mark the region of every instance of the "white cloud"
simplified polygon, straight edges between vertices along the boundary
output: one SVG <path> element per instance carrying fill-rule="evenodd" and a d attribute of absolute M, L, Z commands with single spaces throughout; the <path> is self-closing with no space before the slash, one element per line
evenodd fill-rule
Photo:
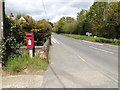
<path fill-rule="evenodd" d="M 8 15 L 11 12 L 15 14 L 15 15 L 18 14 L 26 14 L 31 16 L 35 19 L 37 20 L 41 19 L 45 19 L 48 18 L 50 21 L 55 22 L 58 20 L 59 20 L 59 18 L 63 16 L 68 16 L 66 15 L 76 17 L 77 12 L 78 12 L 82 9 L 87 9 L 92 5 L 93 1 L 94 0 L 83 0 L 85 1 L 79 0 L 43 0 L 44 2 L 45 7 L 47 15 L 48 16 L 46 17 L 42 2 L 42 0 L 5 0 L 6 4 L 6 11 Z"/>

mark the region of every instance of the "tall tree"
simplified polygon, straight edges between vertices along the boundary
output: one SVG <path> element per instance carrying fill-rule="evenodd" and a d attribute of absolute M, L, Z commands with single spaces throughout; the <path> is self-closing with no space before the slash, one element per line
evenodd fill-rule
<path fill-rule="evenodd" d="M 108 5 L 108 3 L 106 2 L 94 2 L 94 3 L 90 8 L 89 12 L 87 14 L 87 19 L 91 25 L 91 31 L 93 34 L 94 35 L 101 36 L 105 36 L 104 33 L 105 32 L 103 28 L 104 22 L 104 12 L 106 8 Z"/>
<path fill-rule="evenodd" d="M 55 27 L 56 27 L 56 31 L 57 33 L 61 33 L 62 31 L 62 29 L 65 24 L 65 17 L 62 17 L 58 22 Z"/>
<path fill-rule="evenodd" d="M 109 6 L 105 11 L 105 20 L 106 24 L 104 24 L 105 27 L 103 28 L 107 28 L 108 32 L 107 31 L 108 37 L 113 38 L 120 39 L 120 18 L 119 20 L 120 16 L 120 2 L 111 2 L 110 1 Z"/>
<path fill-rule="evenodd" d="M 68 15 L 65 19 L 66 24 L 73 23 L 75 22 L 75 19 L 72 17 L 68 17 Z"/>
<path fill-rule="evenodd" d="M 78 34 L 80 34 L 84 35 L 86 32 L 85 28 L 86 18 L 87 10 L 82 9 L 81 11 L 77 13 L 77 17 L 78 27 Z"/>

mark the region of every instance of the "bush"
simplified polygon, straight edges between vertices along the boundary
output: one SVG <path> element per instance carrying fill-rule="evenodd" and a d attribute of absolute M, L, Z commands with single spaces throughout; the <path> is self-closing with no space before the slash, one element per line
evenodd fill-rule
<path fill-rule="evenodd" d="M 39 46 L 44 44 L 45 41 L 49 38 L 50 38 L 52 31 L 52 27 L 51 26 L 47 21 L 43 20 L 41 20 L 33 22 L 32 28 L 31 31 L 32 32 L 34 33 L 35 43 L 35 45 Z"/>

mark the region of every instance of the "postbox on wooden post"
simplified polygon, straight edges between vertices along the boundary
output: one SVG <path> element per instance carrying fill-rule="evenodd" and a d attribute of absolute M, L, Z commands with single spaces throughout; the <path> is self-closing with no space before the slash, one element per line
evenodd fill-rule
<path fill-rule="evenodd" d="M 26 45 L 29 50 L 29 53 L 30 57 L 33 57 L 33 53 L 34 43 L 34 34 L 32 33 L 26 33 Z"/>

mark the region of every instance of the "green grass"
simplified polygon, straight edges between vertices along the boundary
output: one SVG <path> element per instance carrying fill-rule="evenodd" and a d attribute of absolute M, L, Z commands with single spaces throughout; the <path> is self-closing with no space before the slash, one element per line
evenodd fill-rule
<path fill-rule="evenodd" d="M 36 57 L 31 58 L 27 55 L 22 55 L 18 57 L 17 56 L 14 58 L 9 58 L 8 62 L 7 63 L 6 67 L 4 67 L 4 71 L 10 72 L 13 73 L 15 72 L 16 73 L 22 72 L 23 70 L 27 69 L 31 71 L 36 70 L 47 70 L 48 64 L 48 59 L 43 59 L 45 60 L 40 59 L 40 57 L 38 56 L 34 56 Z"/>
<path fill-rule="evenodd" d="M 100 37 L 97 37 L 95 38 L 91 36 L 78 35 L 70 34 L 63 34 L 62 32 L 61 36 L 62 35 L 73 38 L 77 39 L 90 41 L 94 42 L 107 43 L 115 45 L 120 45 L 120 40 L 109 39 Z"/>

